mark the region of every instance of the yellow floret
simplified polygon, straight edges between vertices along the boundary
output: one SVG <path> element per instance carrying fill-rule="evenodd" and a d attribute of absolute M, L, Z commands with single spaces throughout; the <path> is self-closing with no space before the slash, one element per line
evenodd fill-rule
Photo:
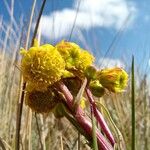
<path fill-rule="evenodd" d="M 21 69 L 25 80 L 34 84 L 38 87 L 39 85 L 39 91 L 41 87 L 46 87 L 52 84 L 61 79 L 61 77 L 65 68 L 65 63 L 62 57 L 58 51 L 51 45 L 47 44 L 44 45 L 35 47 L 31 47 L 28 51 L 25 52 L 24 49 L 21 53 L 23 54 L 23 57 L 21 63 Z"/>

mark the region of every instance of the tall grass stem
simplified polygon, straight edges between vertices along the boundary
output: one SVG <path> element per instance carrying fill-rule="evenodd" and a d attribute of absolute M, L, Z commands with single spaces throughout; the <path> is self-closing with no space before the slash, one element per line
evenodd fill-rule
<path fill-rule="evenodd" d="M 16 140 L 15 147 L 16 145 L 16 150 L 19 150 L 20 149 L 19 145 L 20 137 L 21 121 L 22 114 L 23 104 L 25 93 L 26 83 L 24 82 L 23 84 L 23 79 L 21 79 L 22 81 L 21 80 L 22 88 L 20 96 L 20 99 L 18 105 L 17 115 L 16 130 Z M 47 0 L 43 0 L 43 1 L 39 14 L 36 24 L 34 32 L 32 39 L 31 46 L 32 46 L 37 33 L 40 21 L 41 16 L 43 12 L 46 1 Z"/>
<path fill-rule="evenodd" d="M 93 146 L 93 150 L 98 150 L 98 147 L 96 133 L 96 121 L 94 115 L 93 107 L 91 103 L 90 107 L 91 105 L 91 113 L 92 127 L 92 134 Z"/>
<path fill-rule="evenodd" d="M 80 6 L 82 0 L 80 0 L 78 4 L 77 9 L 75 16 L 75 17 L 72 28 L 71 27 L 71 31 L 69 36 L 68 41 L 70 41 L 72 36 L 73 32 L 76 22 L 79 10 Z"/>
<path fill-rule="evenodd" d="M 36 4 L 36 0 L 34 0 L 32 6 L 30 18 L 28 29 L 27 34 L 26 42 L 25 49 L 28 49 L 29 42 L 30 36 L 31 28 L 33 17 L 34 12 Z"/>
<path fill-rule="evenodd" d="M 131 150 L 135 150 L 135 84 L 134 69 L 134 56 L 132 56 L 132 67 L 131 71 L 132 75 L 131 86 L 132 87 L 131 92 L 132 93 L 131 96 L 132 94 L 131 99 L 131 105 L 132 105 L 131 107 L 132 111 L 131 109 L 132 114 L 131 112 L 132 117 L 131 115 L 132 121 L 132 145 Z"/>
<path fill-rule="evenodd" d="M 32 46 L 34 42 L 34 40 L 36 36 L 40 22 L 41 17 L 43 12 L 46 1 L 47 0 L 43 0 L 43 1 L 39 14 L 35 27 L 35 30 L 34 31 L 32 40 L 31 45 Z"/>

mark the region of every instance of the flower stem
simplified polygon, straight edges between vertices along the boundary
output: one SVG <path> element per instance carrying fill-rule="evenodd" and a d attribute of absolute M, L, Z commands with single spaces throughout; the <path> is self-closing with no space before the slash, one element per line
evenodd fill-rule
<path fill-rule="evenodd" d="M 86 93 L 89 100 L 93 107 L 94 113 L 95 116 L 97 120 L 103 131 L 106 135 L 110 142 L 111 142 L 111 143 L 113 147 L 115 143 L 116 143 L 114 138 L 109 128 L 108 127 L 108 126 L 105 121 L 102 115 L 98 110 L 96 107 L 94 100 L 92 96 L 92 95 L 91 91 L 87 88 L 86 89 Z"/>
<path fill-rule="evenodd" d="M 84 113 L 80 106 L 79 105 L 76 109 L 76 111 L 72 114 L 76 119 L 77 121 L 80 125 L 85 131 L 85 132 L 91 136 L 92 136 L 92 126 L 91 122 L 87 119 L 89 118 L 86 118 Z M 66 101 L 67 104 L 70 110 L 74 110 L 73 107 L 73 97 L 69 90 L 68 89 L 62 82 L 59 82 L 57 85 L 60 91 L 64 94 Z M 96 129 L 96 133 L 98 145 L 100 146 L 101 150 L 113 150 L 113 147 L 111 145 L 105 138 L 98 130 L 99 129 Z"/>

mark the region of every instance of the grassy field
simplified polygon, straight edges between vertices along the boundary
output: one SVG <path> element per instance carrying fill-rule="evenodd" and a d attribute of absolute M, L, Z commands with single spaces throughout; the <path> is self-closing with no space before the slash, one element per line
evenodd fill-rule
<path fill-rule="evenodd" d="M 0 149 L 3 149 L 3 144 L 6 149 L 11 150 L 15 149 L 16 139 L 16 132 L 17 120 L 19 118 L 18 105 L 20 108 L 20 94 L 22 85 L 21 72 L 19 65 L 20 65 L 20 56 L 19 52 L 21 47 L 28 47 L 30 40 L 31 42 L 32 36 L 30 35 L 30 29 L 25 31 L 26 27 L 25 28 L 23 24 L 23 18 L 20 19 L 20 24 L 16 25 L 13 15 L 10 14 L 11 18 L 9 23 L 5 23 L 2 17 L 0 20 L 0 68 L 1 68 L 0 75 L 0 142 Z M 135 97 L 134 101 L 135 107 L 135 126 L 132 120 L 133 113 L 132 92 L 133 88 L 132 84 L 132 75 L 131 66 L 132 62 L 129 62 L 128 67 L 129 81 L 128 86 L 125 92 L 118 94 L 107 93 L 102 99 L 103 104 L 108 108 L 109 112 L 115 123 L 121 132 L 124 138 L 125 143 L 127 150 L 131 149 L 133 140 L 132 132 L 135 128 L 135 150 L 150 150 L 150 98 L 149 87 L 147 78 L 148 74 L 138 75 L 141 77 L 134 76 L 135 84 Z M 70 123 L 66 118 L 56 119 L 52 113 L 44 114 L 36 114 L 29 109 L 24 102 L 22 110 L 22 116 L 20 128 L 20 149 L 25 150 L 35 150 L 39 149 L 46 150 L 52 150 L 56 149 L 65 150 L 74 150 L 79 149 L 84 150 L 90 149 L 84 137 L 78 133 L 78 132 Z M 136 74 L 142 74 L 137 72 L 138 68 L 135 64 L 135 70 Z M 28 23 L 32 23 L 32 14 Z M 109 126 L 111 127 L 109 120 L 108 122 Z M 32 9 L 34 13 L 34 5 Z M 28 30 L 29 32 L 23 32 Z"/>

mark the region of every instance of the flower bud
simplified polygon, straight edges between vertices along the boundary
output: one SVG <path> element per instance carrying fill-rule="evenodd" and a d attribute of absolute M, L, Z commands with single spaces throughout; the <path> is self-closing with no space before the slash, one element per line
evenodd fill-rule
<path fill-rule="evenodd" d="M 97 97 L 102 97 L 104 95 L 105 91 L 105 90 L 99 82 L 98 80 L 93 80 L 95 81 L 91 81 L 89 85 L 89 87 L 93 95 Z"/>
<path fill-rule="evenodd" d="M 115 93 L 124 91 L 124 89 L 127 85 L 128 79 L 128 75 L 123 69 L 119 68 L 115 67 L 117 68 L 108 69 L 104 69 L 98 72 L 97 75 L 98 78 L 101 85 L 106 88 L 112 92 L 116 92 Z"/>
<path fill-rule="evenodd" d="M 97 71 L 95 67 L 94 66 L 90 66 L 88 67 L 87 67 L 84 73 L 87 79 L 90 79 L 95 80 L 96 78 L 96 73 Z"/>

